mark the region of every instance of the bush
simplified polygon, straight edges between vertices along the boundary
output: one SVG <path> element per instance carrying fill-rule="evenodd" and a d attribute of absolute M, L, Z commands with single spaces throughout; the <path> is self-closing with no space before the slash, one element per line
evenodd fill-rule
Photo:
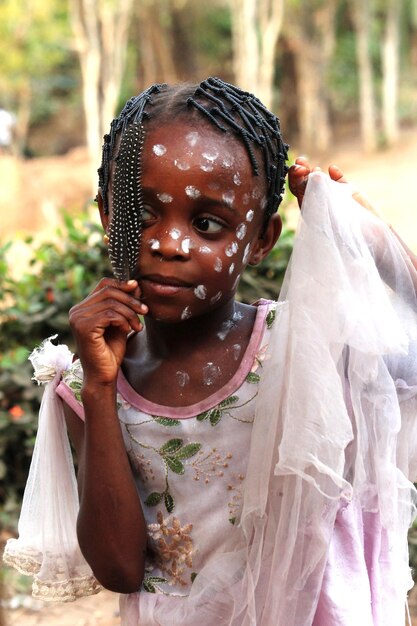
<path fill-rule="evenodd" d="M 18 280 L 12 278 L 5 258 L 11 244 L 4 245 L 0 250 L 0 302 L 4 303 L 1 311 L 0 360 L 0 524 L 14 526 L 22 497 L 36 433 L 38 410 L 43 389 L 31 381 L 32 369 L 27 359 L 30 352 L 46 338 L 58 332 L 60 343 L 65 343 L 74 348 L 68 325 L 68 311 L 76 303 L 86 297 L 101 276 L 111 275 L 100 227 L 86 217 L 76 219 L 65 215 L 63 228 L 58 233 L 58 242 L 35 243 L 29 238 L 26 243 L 31 247 L 30 272 Z M 273 253 L 263 263 L 255 268 L 249 268 L 242 277 L 238 298 L 249 303 L 261 297 L 273 298 L 277 296 L 292 248 L 293 232 L 285 229 Z"/>

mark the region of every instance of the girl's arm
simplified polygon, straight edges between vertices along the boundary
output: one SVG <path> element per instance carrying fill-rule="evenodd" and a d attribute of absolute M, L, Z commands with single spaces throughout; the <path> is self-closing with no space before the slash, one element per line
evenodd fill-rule
<path fill-rule="evenodd" d="M 139 590 L 143 579 L 145 554 L 147 538 L 144 516 L 123 440 L 116 407 L 116 378 L 125 352 L 127 336 L 130 330 L 139 331 L 143 328 L 137 314 L 146 312 L 146 308 L 138 300 L 139 290 L 136 282 L 122 284 L 110 279 L 104 279 L 89 297 L 70 311 L 70 321 L 84 373 L 84 381 L 81 394 L 85 413 L 85 425 L 69 407 L 65 407 L 67 426 L 79 460 L 78 481 L 80 496 L 80 509 L 78 517 L 77 532 L 80 547 L 95 576 L 103 586 L 116 592 L 129 593 Z"/>

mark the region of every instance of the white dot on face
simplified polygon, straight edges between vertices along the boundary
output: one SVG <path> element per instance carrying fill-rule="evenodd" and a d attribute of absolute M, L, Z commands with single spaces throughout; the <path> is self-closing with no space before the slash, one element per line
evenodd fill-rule
<path fill-rule="evenodd" d="M 237 286 L 239 282 L 241 276 L 242 275 L 238 274 L 232 287 L 232 290 L 234 290 Z"/>
<path fill-rule="evenodd" d="M 198 285 L 194 290 L 194 293 L 198 299 L 204 300 L 206 298 L 207 294 L 207 290 L 205 286 L 201 284 L 202 285 Z"/>
<path fill-rule="evenodd" d="M 241 352 L 241 348 L 240 344 L 234 344 L 232 347 L 233 353 L 233 357 L 236 361 L 239 357 Z"/>
<path fill-rule="evenodd" d="M 225 203 L 230 206 L 232 206 L 235 198 L 235 194 L 234 191 L 231 190 L 224 193 L 223 192 L 222 198 Z"/>
<path fill-rule="evenodd" d="M 185 307 L 183 311 L 182 310 L 181 319 L 184 320 L 189 319 L 191 316 L 191 310 L 189 306 Z"/>
<path fill-rule="evenodd" d="M 200 167 L 201 170 L 205 172 L 209 172 L 213 171 L 214 167 L 212 163 L 208 163 L 206 164 L 202 164 Z"/>
<path fill-rule="evenodd" d="M 179 385 L 180 387 L 184 387 L 185 385 L 189 383 L 190 378 L 187 372 L 183 371 L 177 371 L 176 373 L 176 377 Z"/>
<path fill-rule="evenodd" d="M 208 254 L 212 252 L 212 249 L 208 246 L 201 246 L 199 249 L 199 251 L 203 254 Z"/>
<path fill-rule="evenodd" d="M 190 167 L 189 163 L 175 159 L 174 162 L 174 164 L 179 170 L 184 171 L 185 171 L 191 168 Z"/>
<path fill-rule="evenodd" d="M 158 156 L 163 156 L 167 151 L 166 147 L 164 145 L 160 144 L 155 144 L 152 149 L 155 155 Z"/>
<path fill-rule="evenodd" d="M 215 296 L 210 299 L 210 304 L 214 304 L 219 301 L 222 295 L 222 293 L 220 290 Z"/>
<path fill-rule="evenodd" d="M 262 200 L 261 201 L 261 209 L 264 210 L 266 208 L 268 201 L 266 196 L 263 196 Z"/>
<path fill-rule="evenodd" d="M 194 147 L 196 144 L 199 138 L 199 133 L 196 131 L 192 131 L 188 133 L 187 132 L 186 139 L 187 143 L 192 147 Z"/>
<path fill-rule="evenodd" d="M 261 190 L 257 187 L 254 188 L 252 192 L 252 197 L 253 199 L 257 199 L 261 198 Z"/>
<path fill-rule="evenodd" d="M 226 256 L 230 257 L 234 255 L 238 250 L 238 246 L 236 242 L 233 242 L 227 246 L 225 252 Z"/>
<path fill-rule="evenodd" d="M 190 250 L 191 245 L 191 241 L 189 237 L 185 237 L 182 241 L 181 244 L 181 248 L 185 254 L 188 254 Z"/>
<path fill-rule="evenodd" d="M 202 153 L 203 158 L 210 162 L 213 162 L 218 158 L 219 154 L 218 150 L 214 148 L 210 150 L 206 150 L 206 151 Z"/>
<path fill-rule="evenodd" d="M 246 225 L 244 223 L 240 223 L 242 224 L 239 224 L 236 230 L 236 236 L 238 240 L 242 240 L 245 236 L 247 229 Z"/>
<path fill-rule="evenodd" d="M 248 260 L 250 252 L 250 244 L 247 244 L 247 245 L 245 248 L 243 257 L 242 262 L 244 264 L 246 264 Z"/>
<path fill-rule="evenodd" d="M 198 198 L 201 194 L 199 190 L 194 186 L 190 185 L 185 188 L 185 192 L 187 196 L 193 199 L 194 199 Z"/>
<path fill-rule="evenodd" d="M 247 213 L 246 215 L 246 219 L 248 222 L 252 222 L 254 216 L 254 212 L 251 208 Z"/>
<path fill-rule="evenodd" d="M 235 265 L 236 264 L 232 263 L 229 268 L 229 274 L 230 276 L 233 272 L 235 267 Z"/>
<path fill-rule="evenodd" d="M 170 194 L 166 193 L 158 193 L 157 196 L 159 200 L 163 203 L 170 203 L 173 201 L 173 197 Z"/>
<path fill-rule="evenodd" d="M 178 240 L 181 234 L 181 233 L 178 229 L 174 228 L 169 231 L 169 235 L 170 235 L 172 239 L 177 240 Z"/>
<path fill-rule="evenodd" d="M 241 185 L 241 180 L 239 172 L 236 172 L 233 177 L 233 181 L 237 186 Z"/>
<path fill-rule="evenodd" d="M 234 161 L 234 159 L 232 155 L 227 155 L 223 158 L 222 165 L 225 168 L 230 168 L 232 165 Z"/>
<path fill-rule="evenodd" d="M 160 243 L 159 241 L 155 239 L 151 239 L 149 242 L 150 248 L 153 250 L 158 250 L 160 247 Z"/>
<path fill-rule="evenodd" d="M 217 272 L 221 272 L 222 270 L 222 260 L 218 257 L 217 256 L 214 266 L 214 270 Z"/>

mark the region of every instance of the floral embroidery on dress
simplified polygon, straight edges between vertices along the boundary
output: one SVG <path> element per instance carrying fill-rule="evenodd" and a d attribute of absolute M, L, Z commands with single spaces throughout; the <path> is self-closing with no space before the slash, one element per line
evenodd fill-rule
<path fill-rule="evenodd" d="M 151 592 L 164 591 L 157 585 L 164 582 L 171 586 L 178 585 L 185 587 L 189 585 L 195 572 L 189 572 L 186 580 L 186 571 L 192 569 L 194 548 L 193 541 L 191 534 L 194 525 L 188 523 L 182 527 L 179 519 L 171 516 L 165 519 L 161 510 L 156 513 L 156 522 L 147 526 L 150 545 L 154 550 L 151 566 L 160 570 L 165 577 L 153 577 L 145 578 L 143 585 L 144 589 Z"/>
<path fill-rule="evenodd" d="M 243 420 L 235 417 L 231 411 L 242 407 L 248 404 L 258 395 L 256 394 L 240 405 L 235 404 L 239 399 L 239 397 L 235 395 L 230 396 L 211 409 L 196 416 L 197 421 L 209 421 L 212 426 L 216 426 L 220 422 L 224 415 L 243 423 L 253 423 L 253 420 Z"/>
<path fill-rule="evenodd" d="M 231 452 L 229 452 L 225 455 L 220 454 L 217 449 L 213 448 L 207 452 L 202 450 L 201 449 L 191 465 L 195 471 L 194 480 L 199 481 L 202 477 L 207 485 L 213 477 L 224 477 L 224 470 L 229 467 L 229 462 L 233 456 Z"/>
<path fill-rule="evenodd" d="M 245 478 L 244 474 L 239 474 L 233 473 L 232 478 L 234 482 L 230 482 L 227 486 L 227 488 L 230 493 L 230 499 L 228 503 L 229 511 L 229 522 L 232 524 L 236 524 L 240 515 L 241 508 L 243 495 L 243 482 Z"/>

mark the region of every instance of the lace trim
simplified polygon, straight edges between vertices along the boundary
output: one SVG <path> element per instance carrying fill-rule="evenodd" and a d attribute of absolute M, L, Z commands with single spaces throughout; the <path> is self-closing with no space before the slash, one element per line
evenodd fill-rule
<path fill-rule="evenodd" d="M 29 550 L 17 553 L 13 553 L 6 548 L 3 557 L 4 563 L 14 568 L 22 574 L 33 577 L 32 592 L 33 597 L 44 601 L 55 602 L 69 602 L 81 597 L 97 594 L 103 589 L 102 585 L 91 575 L 81 576 L 74 576 L 60 580 L 45 580 L 41 579 L 37 576 L 41 567 L 40 559 L 42 555 L 38 552 Z"/>

